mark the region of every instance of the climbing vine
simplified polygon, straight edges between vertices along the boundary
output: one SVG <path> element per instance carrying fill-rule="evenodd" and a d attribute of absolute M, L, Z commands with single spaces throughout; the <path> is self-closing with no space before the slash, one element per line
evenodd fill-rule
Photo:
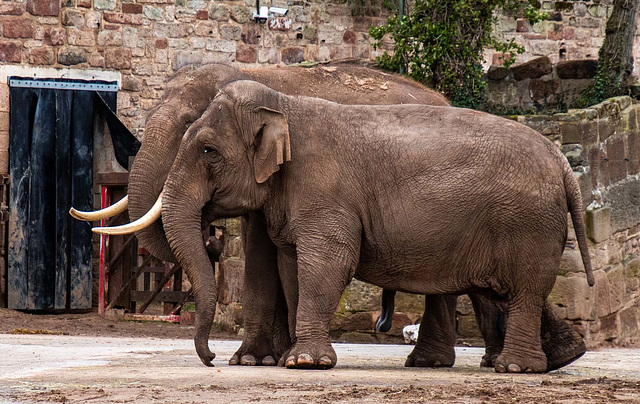
<path fill-rule="evenodd" d="M 525 50 L 512 40 L 507 42 L 499 41 L 492 36 L 492 25 L 495 20 L 494 11 L 501 9 L 513 14 L 523 16 L 533 23 L 545 18 L 545 14 L 539 11 L 540 5 L 536 0 L 415 0 L 408 15 L 393 14 L 384 26 L 370 28 L 370 34 L 377 42 L 373 45 L 376 49 L 382 45 L 383 37 L 388 34 L 394 40 L 394 51 L 391 55 L 385 52 L 377 58 L 377 63 L 383 68 L 394 71 L 401 71 L 418 81 L 426 84 L 442 92 L 457 106 L 477 108 L 484 102 L 486 95 L 486 84 L 482 77 L 483 49 L 494 48 L 500 52 L 515 54 Z M 506 59 L 505 64 L 512 63 L 513 59 Z"/>

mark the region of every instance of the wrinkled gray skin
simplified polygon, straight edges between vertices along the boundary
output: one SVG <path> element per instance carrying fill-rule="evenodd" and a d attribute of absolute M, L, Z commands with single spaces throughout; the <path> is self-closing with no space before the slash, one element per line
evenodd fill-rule
<path fill-rule="evenodd" d="M 381 104 L 398 103 L 421 103 L 433 105 L 449 105 L 441 95 L 404 78 L 353 65 L 341 65 L 324 68 L 285 68 L 242 71 L 225 65 L 213 64 L 200 67 L 185 67 L 169 82 L 163 100 L 149 115 L 145 130 L 145 138 L 131 171 L 129 185 L 130 214 L 133 219 L 138 218 L 150 208 L 158 197 L 187 127 L 202 114 L 222 85 L 231 81 L 249 77 L 287 93 L 318 96 L 346 104 L 361 103 Z M 245 295 L 243 299 L 245 335 L 242 346 L 230 360 L 230 364 L 257 365 L 275 364 L 281 354 L 291 346 L 289 335 L 286 304 L 277 268 L 277 249 L 268 237 L 261 213 L 252 213 L 243 218 L 243 242 L 246 260 Z M 455 299 L 439 295 L 426 296 L 426 306 L 422 324 L 430 333 L 423 332 L 414 355 L 407 360 L 407 366 L 452 366 L 455 359 Z M 584 351 L 584 344 L 581 338 L 562 321 L 545 321 L 546 316 L 543 320 L 543 329 L 553 330 L 544 341 L 564 341 L 542 347 L 550 360 L 550 370 L 579 357 Z M 485 304 L 478 307 L 477 298 L 473 300 L 487 349 L 483 364 L 490 367 L 502 348 L 503 337 L 496 324 L 497 310 L 493 304 Z M 140 243 L 157 256 L 169 260 L 174 260 L 160 221 L 137 234 Z M 211 354 L 207 347 L 209 325 L 214 312 L 205 315 L 205 325 L 200 324 L 196 337 L 198 351 L 205 364 L 210 364 Z M 203 223 L 215 216 L 205 208 Z M 207 285 L 200 287 L 210 293 L 216 289 Z M 379 83 L 384 83 L 384 90 L 377 87 Z M 361 86 L 353 86 L 355 82 L 365 83 Z"/>
<path fill-rule="evenodd" d="M 164 186 L 163 215 L 165 233 L 176 258 L 190 277 L 214 273 L 199 238 L 204 207 L 217 218 L 260 213 L 278 253 L 278 269 L 288 309 L 292 347 L 280 359 L 285 366 L 295 368 L 330 368 L 338 360 L 329 340 L 329 321 L 345 287 L 353 277 L 388 289 L 423 294 L 477 293 L 505 303 L 509 316 L 503 350 L 494 363 L 497 372 L 544 372 L 548 364 L 541 343 L 541 323 L 546 299 L 553 286 L 567 234 L 567 210 L 571 213 L 589 282 L 593 284 L 578 186 L 567 161 L 555 145 L 533 130 L 518 123 L 479 112 L 455 108 L 412 105 L 396 106 L 345 106 L 314 98 L 288 97 L 253 81 L 238 81 L 225 86 L 201 118 L 188 129 Z M 215 294 L 201 294 L 194 282 L 197 307 L 208 313 L 215 307 Z M 206 286 L 216 283 L 212 275 L 203 279 Z"/>

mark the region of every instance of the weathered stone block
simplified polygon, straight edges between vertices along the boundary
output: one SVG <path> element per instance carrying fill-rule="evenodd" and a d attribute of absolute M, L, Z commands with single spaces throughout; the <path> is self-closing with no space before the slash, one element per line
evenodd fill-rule
<path fill-rule="evenodd" d="M 6 38 L 33 38 L 35 28 L 34 21 L 28 18 L 23 18 L 21 17 L 17 18 L 7 18 L 2 21 L 3 35 Z"/>
<path fill-rule="evenodd" d="M 623 265 L 618 263 L 618 264 L 612 266 L 606 273 L 610 290 L 609 297 L 611 311 L 614 312 L 620 310 L 626 302 L 626 286 L 625 282 L 624 269 Z"/>
<path fill-rule="evenodd" d="M 254 45 L 260 43 L 261 34 L 261 30 L 255 27 L 248 26 L 243 26 L 243 31 L 241 35 L 241 39 L 245 44 L 249 44 Z"/>
<path fill-rule="evenodd" d="M 566 308 L 566 318 L 572 320 L 585 319 L 593 319 L 594 314 L 592 311 L 593 304 L 591 290 L 585 278 L 581 277 L 569 277 L 559 276 L 551 293 L 548 298 L 551 303 L 557 306 Z"/>
<path fill-rule="evenodd" d="M 522 80 L 528 78 L 535 79 L 552 72 L 552 65 L 550 59 L 546 56 L 544 56 L 515 66 L 513 66 L 510 68 L 513 74 L 514 80 Z"/>
<path fill-rule="evenodd" d="M 220 34 L 222 39 L 234 41 L 240 41 L 242 33 L 242 28 L 237 25 L 226 24 L 219 27 Z"/>
<path fill-rule="evenodd" d="M 245 24 L 251 21 L 252 15 L 252 11 L 247 7 L 243 5 L 233 5 L 230 10 L 230 17 L 235 21 L 240 24 Z"/>
<path fill-rule="evenodd" d="M 458 335 L 465 337 L 482 337 L 482 336 L 477 325 L 476 319 L 474 315 L 468 315 L 466 316 L 458 316 L 457 321 L 457 331 Z"/>
<path fill-rule="evenodd" d="M 299 47 L 288 47 L 281 50 L 281 59 L 283 63 L 288 64 L 300 63 L 304 61 L 304 49 Z"/>
<path fill-rule="evenodd" d="M 97 10 L 114 10 L 116 6 L 116 0 L 94 0 L 94 8 Z"/>
<path fill-rule="evenodd" d="M 172 60 L 172 70 L 176 71 L 185 66 L 193 64 L 201 64 L 203 61 L 203 53 L 198 51 L 180 51 L 175 53 L 174 54 Z"/>
<path fill-rule="evenodd" d="M 58 16 L 60 11 L 60 0 L 27 0 L 26 9 L 30 14 L 40 16 Z"/>
<path fill-rule="evenodd" d="M 547 100 L 550 97 L 554 95 L 557 91 L 559 87 L 559 83 L 557 80 L 549 79 L 533 79 L 530 81 L 529 88 L 530 96 L 533 101 Z"/>
<path fill-rule="evenodd" d="M 246 63 L 257 63 L 257 49 L 255 46 L 238 43 L 236 51 L 236 61 Z"/>
<path fill-rule="evenodd" d="M 98 33 L 97 40 L 98 45 L 105 46 L 122 46 L 122 33 L 119 31 L 106 31 L 102 31 Z"/>
<path fill-rule="evenodd" d="M 62 13 L 62 24 L 66 26 L 72 26 L 81 29 L 85 26 L 85 21 L 84 14 L 80 11 L 73 9 L 64 9 Z"/>
<path fill-rule="evenodd" d="M 610 294 L 611 292 L 609 282 L 605 272 L 601 270 L 596 270 L 598 271 L 594 271 L 595 283 L 594 287 L 595 301 L 594 301 L 596 312 L 597 317 L 603 317 L 607 316 L 613 312 L 611 307 Z"/>
<path fill-rule="evenodd" d="M 586 218 L 587 235 L 593 242 L 598 243 L 608 240 L 611 233 L 610 220 L 611 209 L 608 207 L 601 208 L 587 211 Z"/>
<path fill-rule="evenodd" d="M 132 14 L 142 14 L 143 10 L 143 6 L 142 4 L 130 3 L 123 3 L 122 6 L 122 11 L 123 13 Z"/>
<path fill-rule="evenodd" d="M 640 315 L 640 308 L 637 302 L 633 305 L 620 311 L 619 315 L 620 331 L 620 338 L 631 338 L 635 337 L 637 338 L 640 325 L 639 319 Z"/>
<path fill-rule="evenodd" d="M 237 45 L 235 41 L 223 40 L 209 39 L 206 44 L 206 49 L 210 51 L 230 53 L 234 53 L 235 55 Z"/>
<path fill-rule="evenodd" d="M 563 154 L 564 154 L 572 168 L 583 166 L 585 163 L 586 158 L 583 147 L 579 144 L 564 144 L 561 149 Z"/>
<path fill-rule="evenodd" d="M 58 52 L 58 63 L 65 65 L 74 65 L 87 62 L 85 51 L 83 49 L 75 48 L 61 48 Z"/>
<path fill-rule="evenodd" d="M 343 35 L 342 42 L 348 44 L 355 45 L 356 41 L 356 35 L 355 31 L 350 30 L 346 30 Z"/>
<path fill-rule="evenodd" d="M 11 3 L 9 4 L 0 4 L 0 15 L 22 15 L 26 10 L 25 4 L 23 3 Z"/>
<path fill-rule="evenodd" d="M 208 10 L 198 10 L 196 13 L 196 19 L 201 20 L 208 20 L 209 18 Z"/>
<path fill-rule="evenodd" d="M 626 300 L 630 301 L 637 296 L 640 289 L 640 259 L 635 258 L 624 265 L 624 270 L 626 290 Z"/>
<path fill-rule="evenodd" d="M 560 133 L 562 137 L 562 144 L 582 143 L 582 132 L 580 123 L 576 122 L 560 122 Z"/>
<path fill-rule="evenodd" d="M 229 20 L 230 16 L 230 12 L 229 8 L 225 5 L 221 4 L 212 4 L 209 10 L 209 18 L 213 20 L 225 22 Z"/>
<path fill-rule="evenodd" d="M 107 49 L 105 53 L 105 65 L 107 68 L 111 68 L 120 70 L 129 69 L 131 68 L 131 57 L 132 57 L 130 49 L 117 48 L 113 49 Z"/>
<path fill-rule="evenodd" d="M 55 63 L 55 57 L 52 49 L 48 48 L 40 47 L 42 48 L 34 48 L 29 50 L 29 63 L 33 65 L 51 65 Z"/>
<path fill-rule="evenodd" d="M 303 29 L 303 38 L 307 40 L 311 43 L 316 43 L 318 38 L 317 33 L 317 28 L 312 26 L 305 26 Z"/>
<path fill-rule="evenodd" d="M 617 182 L 626 178 L 627 176 L 627 166 L 629 157 L 628 157 L 626 141 L 627 140 L 625 136 L 614 136 L 606 139 L 606 150 L 608 159 L 610 182 Z"/>
<path fill-rule="evenodd" d="M 163 13 L 163 8 L 159 7 L 155 7 L 147 5 L 144 5 L 143 9 L 143 13 L 145 17 L 149 18 L 151 20 L 160 21 L 164 20 Z"/>
<path fill-rule="evenodd" d="M 610 217 L 611 229 L 613 233 L 626 230 L 637 225 L 640 221 L 640 204 L 639 200 L 640 190 L 640 181 L 634 177 L 629 177 L 608 187 L 604 197 L 611 209 Z"/>
<path fill-rule="evenodd" d="M 509 75 L 509 69 L 502 66 L 491 65 L 487 73 L 487 77 L 491 80 L 496 81 L 501 81 L 508 77 Z"/>
<path fill-rule="evenodd" d="M 472 303 L 468 295 L 462 295 L 458 297 L 457 302 L 456 310 L 459 315 L 467 316 L 470 315 L 474 315 L 474 312 Z"/>
<path fill-rule="evenodd" d="M 566 247 L 561 259 L 558 274 L 562 276 L 571 273 L 584 273 L 584 268 L 582 260 L 580 251 L 577 249 L 568 249 Z"/>
<path fill-rule="evenodd" d="M 610 341 L 615 339 L 620 336 L 620 330 L 617 313 L 614 313 L 600 318 L 600 334 L 605 341 Z"/>
<path fill-rule="evenodd" d="M 591 59 L 587 59 L 583 60 L 571 60 L 558 62 L 556 66 L 556 71 L 559 77 L 563 79 L 590 79 L 594 77 L 597 71 L 597 60 Z"/>

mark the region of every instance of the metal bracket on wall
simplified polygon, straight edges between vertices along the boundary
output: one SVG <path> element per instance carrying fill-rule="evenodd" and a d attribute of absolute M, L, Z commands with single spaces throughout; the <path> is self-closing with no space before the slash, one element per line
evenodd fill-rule
<path fill-rule="evenodd" d="M 96 83 L 80 81 L 63 81 L 41 80 L 9 78 L 9 87 L 34 88 L 52 89 L 73 90 L 100 91 L 107 92 L 118 92 L 118 83 Z"/>

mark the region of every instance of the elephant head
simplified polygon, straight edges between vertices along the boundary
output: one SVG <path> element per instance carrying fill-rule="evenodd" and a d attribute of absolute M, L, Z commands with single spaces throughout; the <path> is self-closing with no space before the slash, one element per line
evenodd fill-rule
<path fill-rule="evenodd" d="M 244 78 L 244 74 L 236 68 L 221 64 L 211 64 L 200 67 L 188 66 L 183 68 L 169 82 L 162 100 L 159 105 L 150 111 L 146 121 L 142 145 L 131 168 L 128 187 L 128 196 L 119 203 L 102 211 L 92 212 L 78 212 L 72 209 L 71 213 L 74 217 L 84 220 L 97 220 L 114 215 L 128 208 L 130 218 L 135 222 L 104 232 L 108 234 L 127 234 L 135 230 L 139 243 L 153 255 L 163 260 L 176 262 L 165 235 L 160 217 L 160 208 L 153 209 L 175 158 L 187 128 L 202 115 L 220 88 L 231 81 Z M 151 211 L 156 214 L 147 215 Z"/>
<path fill-rule="evenodd" d="M 278 100 L 264 96 L 274 96 L 276 92 L 250 93 L 257 96 L 255 105 L 237 105 L 234 101 L 234 95 L 222 90 L 204 114 L 187 131 L 162 191 L 162 214 L 165 233 L 177 260 L 182 266 L 192 282 L 196 301 L 196 350 L 205 364 L 213 357 L 207 343 L 217 299 L 214 273 L 202 242 L 200 230 L 204 205 L 217 218 L 238 216 L 261 209 L 268 197 L 270 177 L 286 161 L 290 159 L 289 133 L 285 115 L 279 111 Z M 259 85 L 254 82 L 240 81 L 233 84 L 232 90 L 241 92 L 248 83 Z"/>

